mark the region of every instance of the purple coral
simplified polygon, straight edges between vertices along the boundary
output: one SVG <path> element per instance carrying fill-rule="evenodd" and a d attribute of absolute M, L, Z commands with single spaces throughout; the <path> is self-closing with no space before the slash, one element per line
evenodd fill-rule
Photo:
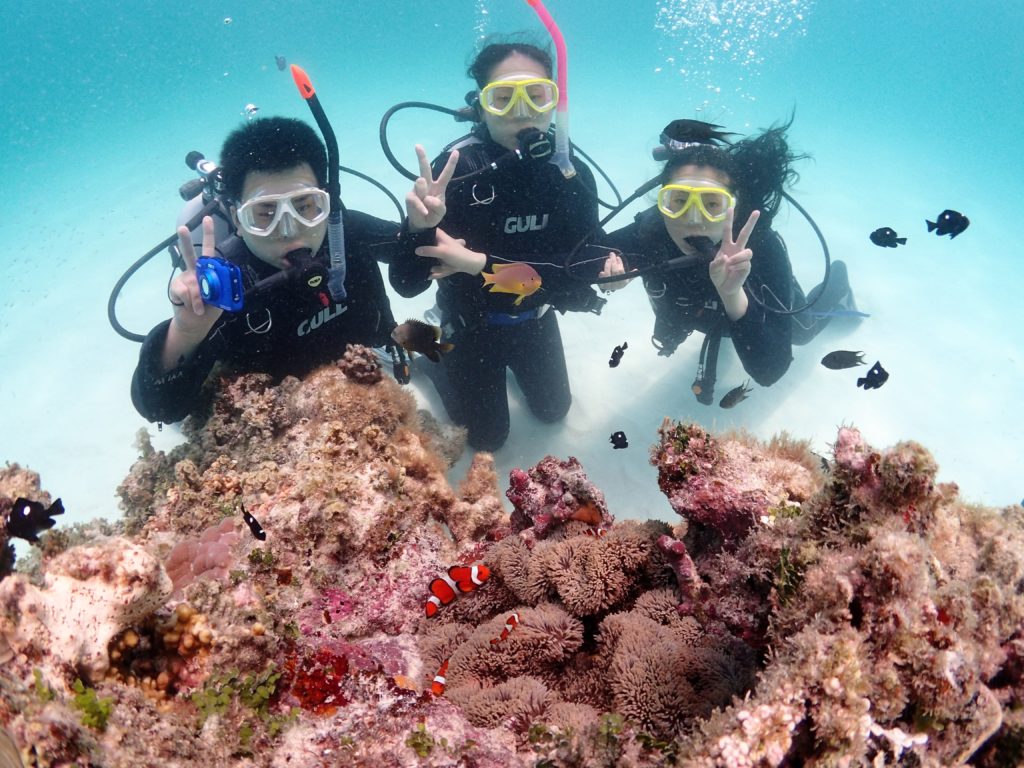
<path fill-rule="evenodd" d="M 611 525 L 614 519 L 608 509 L 602 492 L 590 482 L 577 459 L 571 456 L 565 462 L 548 455 L 530 470 L 514 469 L 510 472 L 510 486 L 505 494 L 515 508 L 510 519 L 514 531 L 521 531 L 531 527 L 537 538 L 544 538 L 556 527 L 570 520 L 582 521 L 594 525 Z"/>

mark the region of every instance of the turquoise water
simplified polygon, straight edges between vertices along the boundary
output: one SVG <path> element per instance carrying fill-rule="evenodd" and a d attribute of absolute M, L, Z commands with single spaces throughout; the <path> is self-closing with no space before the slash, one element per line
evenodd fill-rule
<path fill-rule="evenodd" d="M 638 284 L 615 295 L 601 318 L 566 316 L 562 322 L 576 401 L 565 424 L 545 427 L 523 413 L 497 459 L 501 473 L 549 453 L 578 456 L 620 516 L 672 518 L 645 461 L 661 417 L 696 419 L 715 429 L 741 427 L 766 437 L 784 428 L 824 453 L 839 423 L 856 423 L 877 446 L 917 438 L 937 455 L 943 479 L 958 481 L 966 497 L 988 504 L 1016 504 L 1024 493 L 1020 430 L 1022 374 L 1020 295 L 1024 272 L 1013 238 L 1022 191 L 1017 145 L 1022 116 L 1024 14 L 1013 3 L 833 2 L 550 2 L 569 45 L 572 137 L 599 161 L 625 194 L 657 172 L 649 153 L 663 125 L 676 117 L 702 117 L 744 134 L 795 114 L 791 143 L 810 155 L 794 193 L 824 229 L 834 257 L 847 261 L 860 308 L 872 316 L 858 327 L 831 327 L 809 347 L 798 348 L 788 376 L 731 411 L 699 406 L 689 393 L 699 345 L 692 341 L 667 361 L 646 345 L 653 319 Z M 91 2 L 19 6 L 4 17 L 0 79 L 2 170 L 10 191 L 3 229 L 8 252 L 0 264 L 0 460 L 31 465 L 75 519 L 117 515 L 113 491 L 134 458 L 133 435 L 143 425 L 127 398 L 138 347 L 115 335 L 105 320 L 110 286 L 131 262 L 170 232 L 180 205 L 176 188 L 190 177 L 182 158 L 195 148 L 213 157 L 250 102 L 266 113 L 309 117 L 288 75 L 275 67 L 275 55 L 306 67 L 336 128 L 344 162 L 377 177 L 400 197 L 408 187 L 381 155 L 376 132 L 382 111 L 400 100 L 427 100 L 456 108 L 470 86 L 463 68 L 482 35 L 526 29 L 544 40 L 543 29 L 526 3 L 516 0 L 448 0 L 433 3 Z M 122 323 L 142 333 L 168 314 L 163 291 L 170 268 L 160 255 L 127 286 L 118 308 Z M 464 129 L 431 112 L 404 112 L 393 122 L 393 149 L 411 163 L 413 141 L 434 152 Z M 884 388 L 867 394 L 817 361 L 835 348 L 863 349 L 893 374 Z M 795 214 L 779 217 L 801 282 L 808 288 L 821 277 L 820 250 L 808 226 Z M 927 236 L 924 223 L 947 207 L 969 215 L 971 228 L 954 241 Z M 393 218 L 388 200 L 360 182 L 342 179 L 347 205 Z M 911 243 L 895 251 L 873 247 L 866 235 L 879 226 L 892 226 Z M 746 377 L 725 347 L 718 377 L 721 392 Z M 426 295 L 411 303 L 395 298 L 395 315 L 415 316 L 431 303 Z M 631 344 L 622 366 L 610 373 L 606 355 L 626 338 Z M 631 449 L 612 452 L 607 436 L 620 428 L 630 436 Z M 149 428 L 160 445 L 174 443 L 174 431 Z"/>

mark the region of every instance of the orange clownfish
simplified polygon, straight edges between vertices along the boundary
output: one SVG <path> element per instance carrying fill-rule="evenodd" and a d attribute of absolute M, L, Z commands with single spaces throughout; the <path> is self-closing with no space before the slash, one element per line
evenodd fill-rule
<path fill-rule="evenodd" d="M 431 687 L 432 693 L 436 696 L 440 696 L 444 694 L 446 686 L 446 679 L 449 663 L 449 659 L 445 659 L 439 669 L 433 680 Z"/>
<path fill-rule="evenodd" d="M 586 535 L 599 538 L 604 536 L 608 533 L 608 529 L 603 527 L 596 527 L 587 529 L 582 532 Z"/>
<path fill-rule="evenodd" d="M 518 613 L 513 613 L 507 617 L 504 627 L 499 637 L 490 640 L 490 644 L 496 644 L 505 640 L 506 640 L 512 630 L 518 625 L 520 620 Z"/>
<path fill-rule="evenodd" d="M 446 574 L 434 579 L 429 586 L 431 596 L 425 603 L 425 613 L 428 618 L 434 617 L 442 606 L 451 603 L 459 593 L 468 593 L 484 583 L 490 576 L 490 570 L 484 564 L 475 564 L 471 566 L 451 566 Z"/>
<path fill-rule="evenodd" d="M 517 307 L 525 298 L 531 295 L 541 288 L 542 282 L 541 277 L 533 267 L 525 263 L 518 262 L 509 264 L 495 264 L 491 273 L 481 272 L 485 286 L 490 286 L 489 290 L 493 293 L 509 293 L 519 297 L 512 303 Z"/>

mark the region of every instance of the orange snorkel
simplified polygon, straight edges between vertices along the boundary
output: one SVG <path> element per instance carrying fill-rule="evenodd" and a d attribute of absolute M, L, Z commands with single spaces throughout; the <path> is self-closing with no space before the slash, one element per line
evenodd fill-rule
<path fill-rule="evenodd" d="M 526 0 L 536 13 L 547 29 L 555 46 L 557 58 L 557 85 L 559 93 L 556 116 L 555 152 L 550 162 L 557 165 L 566 178 L 572 178 L 576 173 L 570 157 L 570 150 L 567 75 L 567 54 L 565 42 L 560 30 L 541 0 Z"/>
<path fill-rule="evenodd" d="M 346 273 L 344 234 L 339 178 L 339 152 L 336 137 L 316 94 L 315 90 L 306 72 L 300 67 L 293 64 L 290 70 L 300 94 L 309 106 L 324 139 L 328 156 L 328 168 L 327 189 L 330 199 L 330 211 L 328 219 L 328 233 L 330 261 L 328 284 L 328 290 L 335 301 L 342 301 L 347 297 L 344 285 Z"/>

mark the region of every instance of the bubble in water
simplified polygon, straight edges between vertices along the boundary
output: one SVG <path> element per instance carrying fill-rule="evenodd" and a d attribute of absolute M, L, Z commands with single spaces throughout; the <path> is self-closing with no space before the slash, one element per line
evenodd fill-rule
<path fill-rule="evenodd" d="M 487 6 L 486 0 L 476 0 L 475 7 L 474 33 L 478 43 L 482 43 L 488 33 L 490 18 L 489 10 Z"/>
<path fill-rule="evenodd" d="M 661 45 L 668 71 L 677 70 L 684 78 L 701 80 L 711 89 L 721 83 L 737 81 L 738 75 L 758 75 L 761 66 L 771 53 L 772 41 L 806 34 L 805 22 L 815 0 L 682 0 L 661 0 L 657 7 L 655 28 L 661 35 Z M 751 95 L 738 88 L 735 92 L 742 98 L 753 100 Z"/>

